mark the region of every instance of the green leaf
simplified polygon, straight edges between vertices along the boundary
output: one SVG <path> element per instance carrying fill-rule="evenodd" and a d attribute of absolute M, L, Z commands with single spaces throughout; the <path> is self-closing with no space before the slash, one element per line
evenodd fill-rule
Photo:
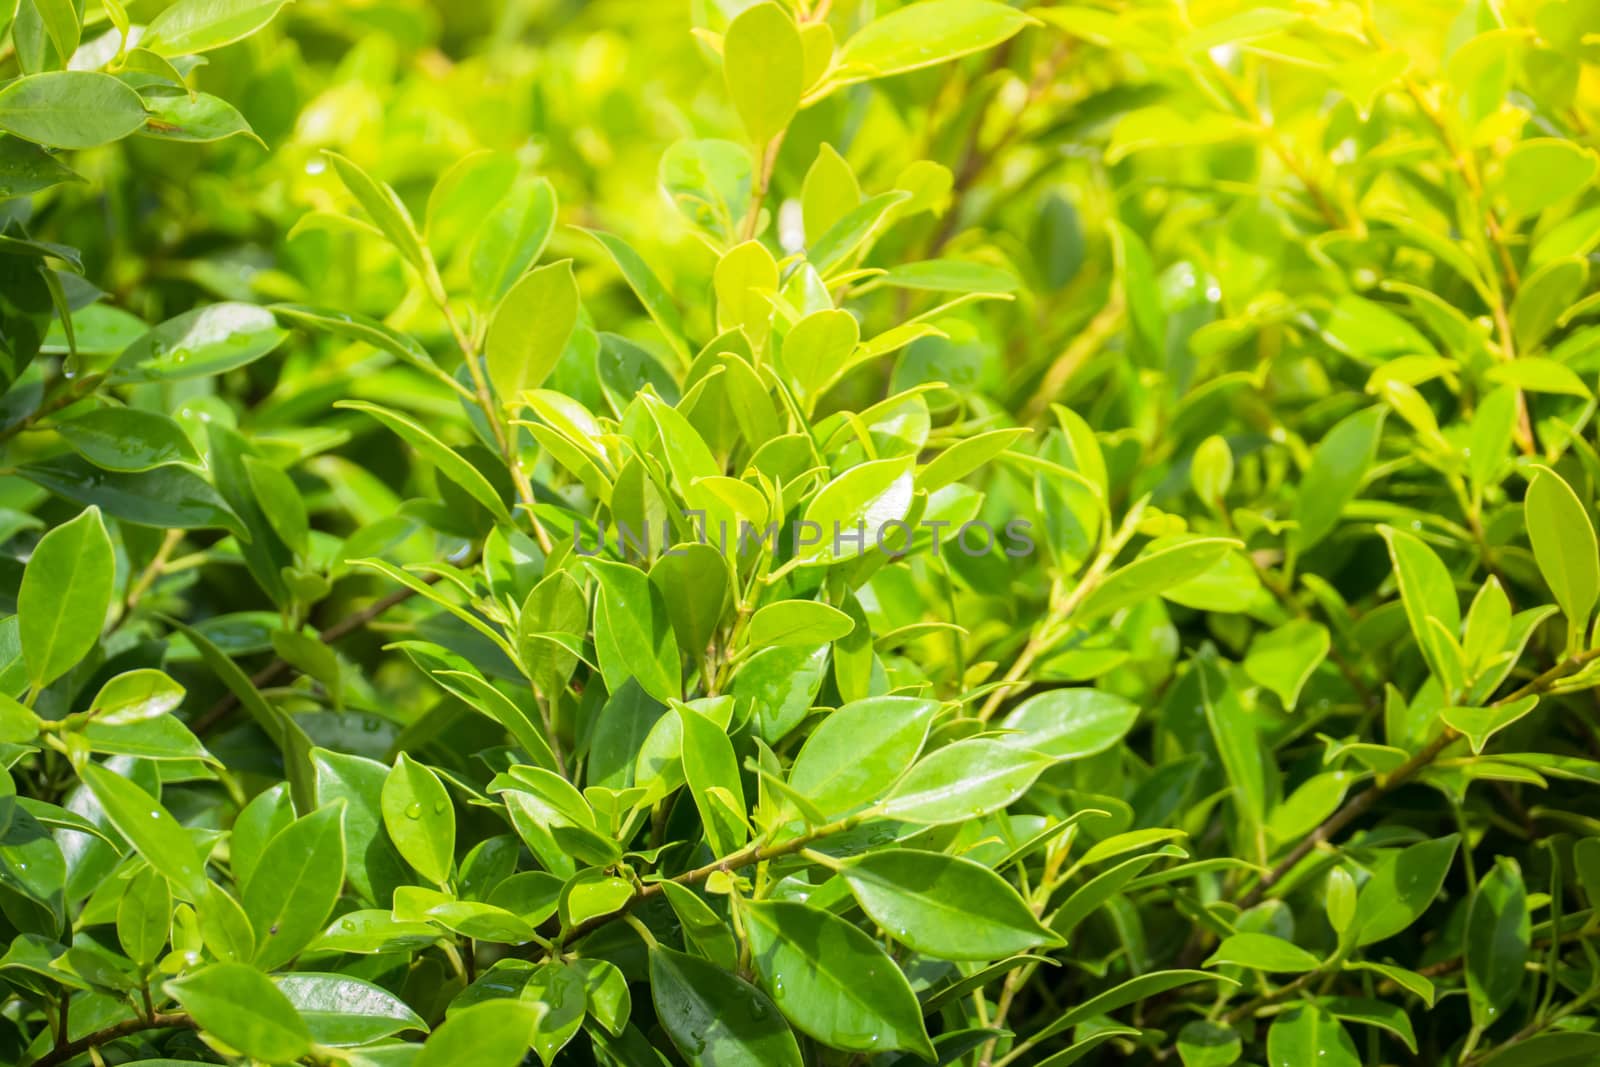
<path fill-rule="evenodd" d="M 737 969 L 738 947 L 733 934 L 726 923 L 692 890 L 669 880 L 661 883 L 664 894 L 683 931 L 687 946 L 725 970 Z"/>
<path fill-rule="evenodd" d="M 181 623 L 173 623 L 176 630 L 189 640 L 209 668 L 222 680 L 229 691 L 256 723 L 279 748 L 295 809 L 304 812 L 315 806 L 315 780 L 310 758 L 311 743 L 304 730 L 294 718 L 266 701 L 238 665 L 202 633 Z"/>
<path fill-rule="evenodd" d="M 663 598 L 642 570 L 628 565 L 590 558 L 583 562 L 601 585 L 595 615 L 594 639 L 601 672 L 610 691 L 619 691 L 631 677 L 647 692 L 662 703 L 683 696 L 679 651 Z"/>
<path fill-rule="evenodd" d="M 172 895 L 166 878 L 153 867 L 146 867 L 130 880 L 118 904 L 116 916 L 117 939 L 123 950 L 131 960 L 142 966 L 153 964 L 168 941 L 172 919 Z"/>
<path fill-rule="evenodd" d="M 1503 161 L 1500 178 L 1494 190 L 1506 199 L 1513 211 L 1521 215 L 1533 215 L 1580 192 L 1592 182 L 1598 165 L 1594 154 L 1572 142 L 1556 138 L 1533 138 L 1517 144 Z"/>
<path fill-rule="evenodd" d="M 1593 1062 L 1596 1055 L 1600 1055 L 1600 1035 L 1590 1032 L 1569 1031 L 1542 1034 L 1505 1046 L 1483 1062 L 1490 1067 L 1580 1067 Z"/>
<path fill-rule="evenodd" d="M 260 143 L 249 123 L 235 107 L 222 99 L 205 93 L 191 94 L 181 91 L 146 90 L 142 97 L 149 114 L 144 128 L 140 132 L 147 136 L 164 140 L 191 143 L 209 143 L 235 136 L 245 136 Z"/>
<path fill-rule="evenodd" d="M 1525 356 L 1512 362 L 1497 364 L 1486 373 L 1485 378 L 1491 382 L 1513 386 L 1526 392 L 1543 393 L 1588 398 L 1592 391 L 1577 374 L 1566 366 L 1546 357 Z M 1529 329 L 1547 330 L 1555 321 L 1535 317 Z M 1539 312 L 1524 304 L 1525 312 L 1524 325 L 1530 322 L 1526 315 L 1541 316 Z M 1558 294 L 1552 294 L 1560 301 L 1557 312 L 1568 306 Z M 1498 455 L 1492 455 L 1495 460 L 1503 459 L 1503 447 Z"/>
<path fill-rule="evenodd" d="M 1240 547 L 1238 542 L 1227 538 L 1211 537 L 1197 537 L 1173 542 L 1156 541 L 1135 560 L 1110 574 L 1086 596 L 1073 616 L 1074 622 L 1085 624 L 1150 598 L 1203 574 L 1215 566 L 1230 549 Z"/>
<path fill-rule="evenodd" d="M 1272 1024 L 1267 1037 L 1268 1060 L 1273 1067 L 1285 1067 L 1289 1065 L 1316 1064 L 1320 1067 L 1360 1067 L 1362 1061 L 1354 1043 L 1341 1023 L 1334 1017 L 1319 1007 L 1302 1005 L 1279 1016 Z"/>
<path fill-rule="evenodd" d="M 98 509 L 91 506 L 72 520 L 53 528 L 40 540 L 26 566 L 17 596 L 21 650 L 30 686 L 38 691 L 73 668 L 95 648 L 109 608 L 113 589 L 115 566 L 112 546 Z"/>
<path fill-rule="evenodd" d="M 225 890 L 215 883 L 210 883 L 203 898 L 196 905 L 199 934 L 207 950 L 220 961 L 227 962 L 247 963 L 254 957 L 256 944 L 255 933 L 241 905 Z"/>
<path fill-rule="evenodd" d="M 1014 274 L 1000 267 L 961 259 L 936 259 L 892 266 L 882 279 L 885 284 L 901 288 L 940 292 L 1002 294 L 1012 293 L 1022 288 L 1022 283 Z M 1021 430 L 989 431 L 1021 434 Z"/>
<path fill-rule="evenodd" d="M 1600 551 L 1591 519 L 1585 507 L 1567 483 L 1549 467 L 1538 467 L 1529 485 L 1525 502 L 1526 524 L 1536 563 L 1569 621 L 1569 651 L 1581 647 L 1596 600 L 1600 597 Z"/>
<path fill-rule="evenodd" d="M 1387 410 L 1381 406 L 1373 406 L 1346 417 L 1329 431 L 1314 449 L 1297 498 L 1293 515 L 1297 524 L 1291 536 L 1302 553 L 1317 544 L 1333 530 L 1360 487 L 1376 452 Z"/>
<path fill-rule="evenodd" d="M 917 489 L 931 494 L 965 477 L 1004 452 L 1026 435 L 1027 431 L 1021 428 L 993 430 L 960 440 L 934 458 L 917 472 L 915 483 Z"/>
<path fill-rule="evenodd" d="M 813 402 L 847 368 L 860 340 L 860 324 L 849 312 L 837 309 L 822 309 L 811 313 L 795 323 L 783 340 L 781 351 L 781 361 L 802 396 Z"/>
<path fill-rule="evenodd" d="M 804 55 L 800 36 L 791 17 L 777 3 L 765 2 L 746 7 L 731 21 L 723 38 L 724 73 L 729 94 L 751 140 L 762 149 L 777 134 L 785 129 L 797 110 L 804 87 Z"/>
<path fill-rule="evenodd" d="M 1423 541 L 1408 533 L 1380 525 L 1379 530 L 1387 542 L 1406 615 L 1418 644 L 1435 675 L 1445 685 L 1459 684 L 1462 674 L 1459 651 L 1446 639 L 1459 633 L 1461 619 L 1459 601 L 1451 575 L 1441 560 Z"/>
<path fill-rule="evenodd" d="M 1417 1043 L 1410 1017 L 1401 1006 L 1388 1002 L 1358 997 L 1333 997 L 1320 1000 L 1318 1005 L 1329 1014 L 1343 1021 L 1357 1022 L 1383 1030 L 1399 1038 L 1414 1056 L 1417 1052 Z"/>
<path fill-rule="evenodd" d="M 762 991 L 707 961 L 660 946 L 653 946 L 649 953 L 650 986 L 657 1018 L 678 1051 L 693 1067 L 802 1067 L 803 1062 L 796 1039 L 776 1007 Z"/>
<path fill-rule="evenodd" d="M 818 274 L 827 277 L 848 266 L 852 257 L 863 248 L 898 207 L 910 200 L 912 194 L 903 190 L 892 190 L 872 197 L 845 213 L 808 248 L 807 258 Z"/>
<path fill-rule="evenodd" d="M 364 343 L 392 355 L 411 365 L 432 373 L 440 373 L 423 345 L 415 339 L 372 318 L 360 314 L 298 304 L 272 304 L 267 308 L 278 317 L 305 328 L 322 330 L 348 340 Z"/>
<path fill-rule="evenodd" d="M 277 988 L 289 1001 L 306 1025 L 312 1040 L 318 1044 L 337 1047 L 363 1045 L 406 1031 L 427 1031 L 427 1025 L 405 1002 L 388 991 L 361 979 L 339 974 L 300 972 L 277 977 L 274 981 Z"/>
<path fill-rule="evenodd" d="M 1048 927 L 1060 936 L 1070 938 L 1077 926 L 1092 914 L 1115 899 L 1127 885 L 1163 856 L 1163 850 L 1157 850 L 1121 862 L 1101 872 L 1074 890 L 1062 905 L 1048 917 Z M 1088 859 L 1086 855 L 1080 866 Z"/>
<path fill-rule="evenodd" d="M 621 1036 L 625 1030 L 631 1009 L 631 999 L 626 978 L 617 966 L 605 960 L 580 958 L 572 961 L 569 966 L 582 976 L 588 1013 L 593 1018 L 613 1036 Z"/>
<path fill-rule="evenodd" d="M 839 918 L 803 904 L 791 902 L 754 902 L 741 906 L 756 969 L 778 1007 L 797 1028 L 833 1048 L 862 1053 L 904 1049 L 932 1059 L 933 1052 L 914 993 L 898 967 L 869 936 Z"/>
<path fill-rule="evenodd" d="M 92 148 L 118 140 L 140 129 L 147 115 L 138 95 L 119 80 L 105 73 L 73 70 L 32 74 L 11 80 L 0 91 L 0 129 L 17 137 L 45 146 L 72 149 Z"/>
<path fill-rule="evenodd" d="M 77 48 L 81 37 L 81 25 L 80 12 L 71 0 L 31 0 L 34 10 L 38 12 L 56 52 L 59 57 L 71 57 Z"/>
<path fill-rule="evenodd" d="M 745 844 L 748 834 L 744 819 L 746 808 L 737 760 L 731 742 L 724 730 L 709 718 L 680 703 L 676 708 L 681 723 L 683 770 L 705 829 L 708 844 L 717 857 L 728 855 Z"/>
<path fill-rule="evenodd" d="M 380 422 L 413 447 L 438 469 L 439 473 L 457 485 L 498 519 L 509 524 L 512 520 L 501 497 L 488 480 L 479 470 L 412 419 L 391 410 L 364 401 L 342 400 L 333 406 L 364 412 Z"/>
<path fill-rule="evenodd" d="M 1272 973 L 1300 973 L 1316 969 L 1321 963 L 1315 956 L 1296 945 L 1279 937 L 1263 933 L 1246 932 L 1229 935 L 1206 961 L 1206 966 L 1234 965 Z"/>
<path fill-rule="evenodd" d="M 1483 1029 L 1495 1024 L 1516 999 L 1526 981 L 1525 967 L 1530 953 L 1531 926 L 1522 874 L 1514 859 L 1499 856 L 1493 869 L 1482 878 L 1472 895 L 1467 914 L 1463 958 L 1472 1022 Z"/>
<path fill-rule="evenodd" d="M 1356 945 L 1362 946 L 1383 940 L 1408 928 L 1433 902 L 1450 868 L 1459 840 L 1457 835 L 1452 834 L 1435 840 L 1421 842 L 1402 849 L 1385 850 L 1374 867 L 1372 875 L 1359 894 L 1353 926 Z"/>
<path fill-rule="evenodd" d="M 1242 1044 L 1238 1033 L 1230 1027 L 1211 1022 L 1196 1020 L 1186 1023 L 1179 1032 L 1176 1047 L 1183 1067 L 1227 1067 L 1237 1061 L 1242 1050 Z"/>
<path fill-rule="evenodd" d="M 1062 761 L 1085 758 L 1108 750 L 1125 736 L 1138 718 L 1139 708 L 1135 703 L 1113 694 L 1090 688 L 1067 688 L 1041 693 L 1022 702 L 1001 723 L 1001 728 L 1013 732 L 1001 738 L 1002 742 L 1035 751 Z"/>
<path fill-rule="evenodd" d="M 531 1043 L 540 1060 L 548 1066 L 557 1054 L 576 1033 L 586 1014 L 586 993 L 583 972 L 558 961 L 553 961 L 540 966 L 529 979 L 522 992 L 522 1002 L 542 1007 L 543 1011 L 534 1028 Z"/>
<path fill-rule="evenodd" d="M 861 193 L 859 183 L 850 165 L 831 144 L 824 143 L 820 147 L 816 158 L 805 175 L 801 196 L 804 233 L 809 241 L 815 241 L 842 217 L 860 203 Z"/>
<path fill-rule="evenodd" d="M 1206 724 L 1231 787 L 1234 808 L 1244 822 L 1246 833 L 1254 833 L 1265 816 L 1267 801 L 1266 771 L 1257 716 L 1244 703 L 1223 672 L 1212 659 L 1202 659 L 1194 667 L 1199 673 Z"/>
<path fill-rule="evenodd" d="M 82 181 L 83 179 L 40 147 L 17 138 L 0 139 L 0 199 L 28 196 L 63 183 Z"/>
<path fill-rule="evenodd" d="M 137 409 L 106 407 L 89 412 L 66 421 L 54 423 L 53 428 L 80 454 L 98 467 L 121 471 L 141 471 L 173 463 L 200 464 L 200 458 L 189 438 L 174 420 L 158 414 Z"/>
<path fill-rule="evenodd" d="M 476 1067 L 519 1067 L 532 1043 L 534 1030 L 543 1014 L 538 1006 L 513 999 L 495 999 L 468 1006 L 454 1012 L 429 1036 L 420 1053 L 411 1062 L 411 1067 L 459 1067 L 465 1063 Z"/>
<path fill-rule="evenodd" d="M 563 927 L 574 928 L 590 919 L 615 913 L 632 901 L 633 885 L 619 876 L 606 874 L 603 870 L 592 868 L 581 873 L 566 883 L 559 900 L 558 907 Z"/>
<path fill-rule="evenodd" d="M 165 990 L 189 1012 L 203 1031 L 246 1056 L 270 1062 L 292 1062 L 309 1053 L 312 1040 L 310 1030 L 287 997 L 259 970 L 239 963 L 219 963 L 165 984 Z"/>
<path fill-rule="evenodd" d="M 453 868 L 456 833 L 455 811 L 445 787 L 431 769 L 401 753 L 383 785 L 381 800 L 383 821 L 389 836 L 407 862 L 428 880 L 442 886 L 448 882 Z"/>
<path fill-rule="evenodd" d="M 1574 256 L 1556 259 L 1544 264 L 1526 278 L 1512 303 L 1511 318 L 1516 346 L 1523 352 L 1535 350 L 1568 309 L 1582 294 L 1588 280 L 1588 264 L 1585 259 Z M 1589 396 L 1589 388 L 1574 374 L 1563 374 L 1568 368 L 1552 360 L 1531 361 L 1525 358 L 1514 362 L 1512 371 L 1502 376 L 1490 376 L 1490 380 L 1517 383 L 1519 379 L 1526 380 L 1531 391 L 1565 392 L 1570 395 Z M 1515 366 L 1527 362 L 1527 367 Z"/>
<path fill-rule="evenodd" d="M 1467 736 L 1474 754 L 1480 754 L 1492 736 L 1528 714 L 1537 705 L 1539 698 L 1535 693 L 1508 704 L 1496 704 L 1481 708 L 1469 707 L 1447 707 L 1440 712 L 1440 719 L 1454 729 Z"/>
<path fill-rule="evenodd" d="M 1131 979 L 1086 1000 L 1054 1018 L 1040 1030 L 1030 1036 L 1030 1040 L 1038 1042 L 1064 1032 L 1086 1020 L 1107 1014 L 1129 1004 L 1138 1002 L 1186 985 L 1204 981 L 1222 982 L 1232 986 L 1237 984 L 1230 979 L 1200 971 L 1190 970 L 1168 970 L 1148 973 Z"/>
<path fill-rule="evenodd" d="M 259 941 L 254 963 L 263 970 L 274 970 L 291 960 L 320 934 L 333 910 L 344 882 L 345 848 L 343 829 L 344 804 L 334 803 L 295 821 L 277 833 L 267 844 L 249 882 L 243 886 L 242 904 Z"/>
<path fill-rule="evenodd" d="M 141 472 L 105 472 L 74 456 L 65 456 L 20 467 L 16 473 L 66 499 L 103 510 L 106 514 L 128 523 L 167 529 L 223 529 L 247 537 L 241 521 L 208 481 L 187 467 L 169 466 Z"/>
<path fill-rule="evenodd" d="M 516 403 L 522 391 L 541 386 L 560 358 L 578 318 L 579 296 L 570 259 L 535 269 L 516 282 L 496 308 L 487 334 L 486 359 L 490 379 L 503 404 Z"/>
<path fill-rule="evenodd" d="M 140 39 L 141 47 L 165 55 L 180 55 L 210 51 L 244 39 L 266 26 L 289 0 L 179 0 L 162 10 L 149 24 Z"/>
<path fill-rule="evenodd" d="M 201 899 L 207 885 L 204 863 L 187 832 L 158 801 L 132 780 L 113 773 L 98 765 L 87 764 L 79 769 L 80 776 L 93 794 L 110 822 L 149 864 L 164 875 L 182 898 L 192 902 Z"/>
<path fill-rule="evenodd" d="M 681 313 L 669 292 L 649 265 L 632 247 L 620 238 L 600 230 L 584 230 L 602 245 L 650 316 L 665 336 L 670 346 L 682 357 L 687 357 Z"/>
<path fill-rule="evenodd" d="M 324 154 L 331 163 L 341 182 L 368 216 L 373 224 L 429 285 L 437 284 L 432 260 L 407 208 L 392 187 L 373 178 L 355 163 L 336 152 L 324 150 Z"/>
<path fill-rule="evenodd" d="M 1332 644 L 1327 629 L 1321 624 L 1297 618 L 1271 631 L 1259 633 L 1253 641 L 1244 662 L 1244 670 L 1251 680 L 1275 693 L 1286 709 L 1293 710 L 1303 688 L 1315 669 L 1326 657 Z"/>
<path fill-rule="evenodd" d="M 967 859 L 931 852 L 890 848 L 858 857 L 840 872 L 861 907 L 890 937 L 918 951 L 944 959 L 973 960 L 999 959 L 1037 946 L 1057 944 L 1060 939 L 1043 927 L 1017 891 L 987 867 Z"/>
<path fill-rule="evenodd" d="M 855 624 L 848 615 L 831 606 L 813 601 L 791 600 L 766 605 L 757 611 L 751 619 L 747 633 L 750 646 L 756 648 L 784 645 L 814 646 L 828 643 L 845 636 L 853 630 Z"/>
<path fill-rule="evenodd" d="M 883 815 L 919 824 L 938 824 L 967 821 L 1006 807 L 1025 792 L 1042 771 L 1054 762 L 1051 757 L 989 739 L 969 739 L 941 748 L 921 760 L 892 790 L 882 806 Z"/>
<path fill-rule="evenodd" d="M 111 380 L 116 383 L 165 382 L 218 375 L 249 364 L 275 350 L 288 336 L 268 309 L 250 304 L 231 302 L 208 305 L 179 315 L 160 324 L 122 350 L 109 370 Z"/>
<path fill-rule="evenodd" d="M 852 468 L 826 484 L 812 499 L 805 512 L 799 537 L 799 553 L 802 558 L 829 563 L 852 558 L 875 546 L 887 524 L 903 520 L 912 502 L 913 482 L 908 459 L 891 459 L 863 463 Z"/>
<path fill-rule="evenodd" d="M 923 0 L 875 18 L 845 42 L 839 57 L 839 82 L 866 80 L 933 65 L 1000 44 L 1034 21 L 1028 14 L 996 0 Z"/>
<path fill-rule="evenodd" d="M 554 229 L 557 210 L 557 193 L 548 179 L 518 182 L 484 220 L 471 250 L 472 291 L 480 306 L 487 310 L 499 305 L 543 252 Z M 502 394 L 502 399 L 511 400 L 512 396 Z"/>
<path fill-rule="evenodd" d="M 795 758 L 789 774 L 789 786 L 812 802 L 818 809 L 830 816 L 842 815 L 879 797 L 910 768 L 925 741 L 931 721 L 940 707 L 935 701 L 896 696 L 883 696 L 852 702 L 830 713 L 810 735 Z"/>

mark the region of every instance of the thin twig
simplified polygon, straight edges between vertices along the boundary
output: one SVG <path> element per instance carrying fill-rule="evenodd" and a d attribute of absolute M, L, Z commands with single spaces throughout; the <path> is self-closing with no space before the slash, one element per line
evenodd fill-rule
<path fill-rule="evenodd" d="M 395 590 L 379 598 L 366 607 L 339 620 L 320 632 L 317 638 L 324 644 L 331 644 L 366 625 L 391 608 L 417 595 L 415 590 L 408 587 Z M 231 692 L 225 694 L 190 726 L 197 735 L 203 735 L 216 726 L 238 703 L 237 697 Z M 282 659 L 276 659 L 250 678 L 251 685 L 258 689 L 279 679 L 292 669 L 290 664 Z M 419 575 L 423 582 L 431 585 L 439 581 L 442 576 L 438 574 Z"/>
<path fill-rule="evenodd" d="M 92 1049 L 123 1037 L 148 1030 L 177 1028 L 198 1029 L 195 1023 L 186 1013 L 176 1012 L 172 1013 L 158 1013 L 148 1018 L 129 1019 L 94 1032 L 76 1040 L 59 1044 L 32 1063 L 31 1067 L 56 1067 Z"/>
<path fill-rule="evenodd" d="M 1284 877 L 1318 846 L 1326 842 L 1370 809 L 1381 799 L 1433 763 L 1444 750 L 1463 736 L 1448 725 L 1437 737 L 1398 768 L 1349 801 L 1302 840 L 1281 860 L 1277 863 L 1239 903 L 1242 909 L 1248 909 L 1260 901 L 1264 893 Z M 1540 693 L 1600 656 L 1600 649 L 1593 649 L 1563 661 L 1491 705 L 1497 707 L 1509 704 L 1529 695 Z"/>

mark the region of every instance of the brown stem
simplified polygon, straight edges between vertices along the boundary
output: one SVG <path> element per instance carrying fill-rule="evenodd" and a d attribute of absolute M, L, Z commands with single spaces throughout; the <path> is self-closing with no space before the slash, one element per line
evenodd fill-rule
<path fill-rule="evenodd" d="M 749 241 L 754 239 L 758 228 L 761 210 L 769 188 L 778 153 L 784 140 L 787 130 L 782 130 L 772 138 L 761 152 L 756 184 L 750 205 L 741 226 L 741 241 Z"/>
<path fill-rule="evenodd" d="M 1240 908 L 1247 909 L 1259 902 L 1265 892 L 1285 876 L 1319 845 L 1326 842 L 1370 809 L 1383 797 L 1427 767 L 1450 745 L 1462 736 L 1452 728 L 1447 727 L 1437 737 L 1398 768 L 1349 801 L 1300 842 L 1262 878 L 1258 884 L 1240 901 Z M 1491 706 L 1503 706 L 1529 695 L 1543 692 L 1555 683 L 1600 656 L 1600 649 L 1594 649 L 1566 659 L 1506 696 L 1494 702 Z"/>
<path fill-rule="evenodd" d="M 185 531 L 178 529 L 168 531 L 154 556 L 128 591 L 125 599 L 124 614 L 132 612 L 142 597 L 161 575 L 172 553 L 183 538 Z"/>
<path fill-rule="evenodd" d="M 352 632 L 365 626 L 391 608 L 410 599 L 417 593 L 409 588 L 400 588 L 382 596 L 366 607 L 339 620 L 320 632 L 317 638 L 324 644 L 332 644 Z M 223 696 L 192 724 L 191 728 L 196 734 L 203 735 L 215 727 L 238 703 L 237 698 L 230 692 Z M 252 686 L 259 688 L 270 684 L 289 672 L 292 665 L 281 659 L 276 659 L 250 678 Z M 439 581 L 442 575 L 428 574 L 421 576 L 421 580 L 430 585 Z"/>
<path fill-rule="evenodd" d="M 821 839 L 853 828 L 867 817 L 866 813 L 828 824 L 772 847 L 759 843 L 750 845 L 723 858 L 669 879 L 680 885 L 698 884 L 717 872 L 728 872 L 799 852 Z M 662 881 L 642 886 L 616 911 L 590 918 L 569 929 L 561 939 L 562 943 L 569 944 L 598 928 L 623 916 L 639 903 L 662 893 Z"/>
<path fill-rule="evenodd" d="M 178 1028 L 199 1029 L 186 1013 L 176 1012 L 172 1013 L 158 1013 L 147 1019 L 141 1018 L 128 1019 L 75 1040 L 58 1044 L 34 1062 L 30 1067 L 53 1067 L 67 1062 L 91 1049 L 133 1034 L 154 1029 Z"/>

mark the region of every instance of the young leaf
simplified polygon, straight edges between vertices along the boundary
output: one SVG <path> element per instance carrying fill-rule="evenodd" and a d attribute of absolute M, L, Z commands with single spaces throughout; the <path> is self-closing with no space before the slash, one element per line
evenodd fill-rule
<path fill-rule="evenodd" d="M 855 625 L 848 615 L 828 605 L 812 601 L 792 600 L 766 605 L 756 612 L 749 623 L 748 638 L 751 647 L 758 648 L 786 645 L 814 646 L 831 642 L 850 633 Z"/>
<path fill-rule="evenodd" d="M 873 20 L 846 41 L 840 53 L 841 80 L 852 81 L 886 76 L 939 63 L 1004 42 L 1033 21 L 1026 13 L 996 0 L 927 0 L 898 9 Z"/>
<path fill-rule="evenodd" d="M 800 36 L 791 17 L 777 3 L 765 2 L 744 8 L 729 25 L 723 40 L 724 73 L 730 97 L 752 141 L 762 150 L 775 135 L 784 130 L 797 110 L 804 85 L 804 55 Z"/>
<path fill-rule="evenodd" d="M 382 786 L 381 805 L 384 824 L 390 838 L 408 863 L 431 882 L 442 886 L 448 882 L 453 868 L 456 833 L 455 811 L 445 787 L 431 769 L 401 753 Z"/>
<path fill-rule="evenodd" d="M 1596 600 L 1600 595 L 1600 550 L 1589 514 L 1572 489 L 1550 468 L 1538 467 L 1529 485 L 1525 505 L 1528 534 L 1539 569 L 1569 621 L 1568 650 L 1574 651 L 1581 647 Z"/>
<path fill-rule="evenodd" d="M 17 596 L 21 649 L 29 684 L 38 691 L 79 663 L 96 645 L 110 605 L 115 568 L 111 543 L 98 509 L 90 506 L 71 521 L 58 526 L 41 538 L 26 566 Z"/>
<path fill-rule="evenodd" d="M 1372 876 L 1359 894 L 1353 925 L 1357 945 L 1367 945 L 1387 938 L 1409 927 L 1432 903 L 1448 872 L 1459 841 L 1457 834 L 1422 842 L 1403 849 L 1386 850 L 1377 862 Z"/>
<path fill-rule="evenodd" d="M 579 296 L 570 261 L 565 260 L 533 270 L 514 284 L 495 310 L 487 335 L 486 360 L 490 379 L 502 403 L 515 403 L 523 390 L 538 388 L 555 368 L 578 319 Z"/>
<path fill-rule="evenodd" d="M 1315 956 L 1291 942 L 1269 934 L 1245 932 L 1234 934 L 1226 938 L 1206 961 L 1207 966 L 1229 965 L 1275 973 L 1300 973 L 1316 969 L 1320 962 Z"/>

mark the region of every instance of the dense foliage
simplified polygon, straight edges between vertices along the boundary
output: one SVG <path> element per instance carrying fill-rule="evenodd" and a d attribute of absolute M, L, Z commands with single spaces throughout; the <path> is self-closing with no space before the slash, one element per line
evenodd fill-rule
<path fill-rule="evenodd" d="M 391 1065 L 909 1065 L 1600 1063 L 1600 774 L 1596 399 L 1600 8 L 1593 0 L 1257 6 L 1221 2 L 1052 5 L 992 0 L 612 0 L 9 0 L 0 10 L 0 776 L 0 1062 L 43 1065 L 190 1061 Z"/>

